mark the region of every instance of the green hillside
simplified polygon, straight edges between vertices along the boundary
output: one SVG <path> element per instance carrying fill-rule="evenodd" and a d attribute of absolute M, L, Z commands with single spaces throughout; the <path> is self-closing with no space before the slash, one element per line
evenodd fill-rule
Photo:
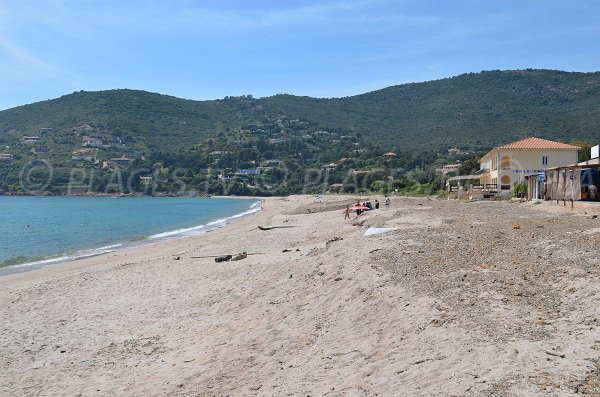
<path fill-rule="evenodd" d="M 497 71 L 468 74 L 436 81 L 395 86 L 353 97 L 326 99 L 280 95 L 259 99 L 246 97 L 209 101 L 194 101 L 140 91 L 116 90 L 97 92 L 78 92 L 55 99 L 15 108 L 0 112 L 0 138 L 3 142 L 15 136 L 8 133 L 33 134 L 43 127 L 66 129 L 84 123 L 119 133 L 132 135 L 144 141 L 149 148 L 168 147 L 193 139 L 203 138 L 228 129 L 240 129 L 244 124 L 262 121 L 267 117 L 282 117 L 306 120 L 326 128 L 356 131 L 385 143 L 416 148 L 433 145 L 441 147 L 450 146 L 487 147 L 533 134 L 552 139 L 573 140 L 596 140 L 600 132 L 600 73 L 573 73 L 543 70 Z"/>
<path fill-rule="evenodd" d="M 188 189 L 217 194 L 222 181 L 231 181 L 227 193 L 246 194 L 261 193 L 284 194 L 306 190 L 306 180 L 312 180 L 311 191 L 321 191 L 323 186 L 341 183 L 365 190 L 383 186 L 388 177 L 393 177 L 398 188 L 408 188 L 415 184 L 439 183 L 433 169 L 447 162 L 466 159 L 465 155 L 448 155 L 447 149 L 457 147 L 471 153 L 485 151 L 494 146 L 532 135 L 568 142 L 596 143 L 600 137 L 600 73 L 577 73 L 543 70 L 476 72 L 430 82 L 399 85 L 352 97 L 327 99 L 281 95 L 257 99 L 250 96 L 232 97 L 211 101 L 192 101 L 143 91 L 115 90 L 96 92 L 78 92 L 55 99 L 18 107 L 0 112 L 0 153 L 11 156 L 10 160 L 0 161 L 0 191 L 11 192 L 40 189 L 61 192 L 73 188 L 73 174 L 79 175 L 78 188 L 92 192 L 138 191 L 141 176 L 166 175 L 151 193 L 178 190 L 177 182 Z M 261 188 L 254 177 L 240 176 L 239 170 L 264 167 L 271 160 L 281 160 L 280 166 L 263 168 Z M 323 164 L 333 164 L 327 170 L 327 177 L 309 178 L 310 170 L 323 170 Z M 117 189 L 115 179 L 129 178 L 135 186 Z M 354 175 L 351 170 L 370 171 L 369 177 Z M 128 158 L 119 164 L 108 161 L 115 158 Z M 392 149 L 398 156 L 382 156 Z M 52 171 L 44 174 L 43 167 L 51 167 Z"/>
<path fill-rule="evenodd" d="M 328 127 L 352 128 L 383 142 L 417 148 L 461 146 L 484 148 L 532 135 L 542 136 L 549 139 L 570 140 L 597 140 L 600 135 L 600 73 L 572 73 L 543 70 L 527 70 L 523 71 L 496 71 L 466 74 L 452 78 L 422 83 L 399 85 L 352 97 L 337 99 L 317 99 L 288 96 L 277 96 L 264 99 L 266 107 L 318 122 Z"/>

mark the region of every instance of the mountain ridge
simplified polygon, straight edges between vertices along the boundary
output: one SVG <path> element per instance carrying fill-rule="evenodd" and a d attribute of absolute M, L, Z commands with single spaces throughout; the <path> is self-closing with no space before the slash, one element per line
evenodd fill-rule
<path fill-rule="evenodd" d="M 272 171 L 264 182 L 270 195 L 304 192 L 310 172 L 327 170 L 327 184 L 337 184 L 357 178 L 353 185 L 367 191 L 373 186 L 386 186 L 385 181 L 403 179 L 398 188 L 410 186 L 409 179 L 422 183 L 442 183 L 434 170 L 444 164 L 466 159 L 464 153 L 483 152 L 495 146 L 532 136 L 569 143 L 594 144 L 600 141 L 600 72 L 571 72 L 528 69 L 515 71 L 490 71 L 466 74 L 428 82 L 397 85 L 354 96 L 327 99 L 281 94 L 259 99 L 248 95 L 205 101 L 192 100 L 139 90 L 119 89 L 92 92 L 80 91 L 57 98 L 0 111 L 0 153 L 5 157 L 0 163 L 0 190 L 15 192 L 23 190 L 22 176 L 27 165 L 40 160 L 52 168 L 49 176 L 40 171 L 39 179 L 59 191 L 70 187 L 73 174 L 86 174 L 81 182 L 92 191 L 108 191 L 114 178 L 114 167 L 132 173 L 138 187 L 142 186 L 139 177 L 149 175 L 156 165 L 172 170 L 182 169 L 186 185 L 197 189 L 207 185 L 207 192 L 215 192 L 221 182 L 238 175 L 234 190 L 237 195 L 257 193 L 256 182 L 238 170 L 268 169 Z M 171 192 L 182 179 L 173 171 L 159 190 Z M 449 148 L 459 148 L 460 155 L 450 155 Z M 383 156 L 392 150 L 397 156 Z M 280 164 L 274 168 L 267 164 Z"/>
<path fill-rule="evenodd" d="M 589 140 L 596 137 L 600 127 L 600 114 L 589 102 L 600 101 L 600 72 L 570 72 L 536 69 L 509 71 L 485 71 L 425 82 L 396 85 L 357 95 L 337 98 L 318 98 L 281 94 L 260 98 L 248 96 L 201 101 L 179 98 L 169 95 L 138 90 L 118 89 L 99 91 L 81 91 L 56 98 L 0 111 L 0 132 L 11 126 L 22 131 L 34 130 L 42 125 L 53 128 L 69 127 L 73 123 L 94 121 L 106 124 L 111 128 L 129 129 L 139 132 L 152 129 L 154 123 L 160 130 L 190 131 L 183 123 L 174 128 L 170 123 L 192 118 L 196 132 L 201 139 L 206 134 L 239 127 L 266 115 L 305 119 L 328 128 L 343 128 L 371 136 L 389 145 L 399 138 L 405 138 L 403 144 L 410 147 L 429 146 L 492 146 L 508 139 L 523 137 L 527 134 L 541 134 L 547 138 Z M 242 106 L 238 98 L 253 102 L 254 106 Z M 267 114 L 258 114 L 256 106 L 263 109 Z M 157 115 L 165 116 L 162 122 L 155 119 Z"/>

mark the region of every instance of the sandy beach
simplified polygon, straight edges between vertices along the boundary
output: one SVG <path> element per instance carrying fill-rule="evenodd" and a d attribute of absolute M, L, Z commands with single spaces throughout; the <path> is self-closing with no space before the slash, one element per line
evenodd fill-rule
<path fill-rule="evenodd" d="M 600 241 L 600 211 L 590 208 L 571 210 L 555 203 L 461 202 L 422 198 L 394 198 L 392 205 L 344 220 L 343 208 L 356 201 L 353 197 L 322 197 L 266 198 L 261 213 L 241 218 L 223 228 L 203 235 L 165 242 L 0 278 L 0 396 L 549 396 L 600 395 L 600 261 L 596 250 Z M 211 258 L 191 258 L 244 252 L 257 253 L 239 261 L 217 263 Z M 396 229 L 384 234 L 363 236 L 369 226 Z M 257 226 L 289 226 L 261 231 Z"/>

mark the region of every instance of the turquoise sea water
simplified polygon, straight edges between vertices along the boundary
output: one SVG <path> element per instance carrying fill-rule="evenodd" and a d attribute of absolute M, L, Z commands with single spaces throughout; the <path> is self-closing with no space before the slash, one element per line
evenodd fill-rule
<path fill-rule="evenodd" d="M 102 197 L 0 197 L 0 275 L 33 269 L 53 263 L 107 252 L 140 243 L 197 234 L 220 227 L 233 218 L 257 211 L 260 207 L 255 199 L 200 198 Z"/>

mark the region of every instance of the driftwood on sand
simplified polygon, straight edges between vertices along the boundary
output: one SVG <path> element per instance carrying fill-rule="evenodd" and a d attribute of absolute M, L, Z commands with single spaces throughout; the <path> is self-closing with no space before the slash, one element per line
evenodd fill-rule
<path fill-rule="evenodd" d="M 215 258 L 215 262 L 219 263 L 220 262 L 224 262 L 232 260 L 234 261 L 241 260 L 246 258 L 250 255 L 261 255 L 266 253 L 264 252 L 260 252 L 248 253 L 244 251 L 235 255 L 235 256 L 231 254 L 221 255 L 196 256 L 190 257 L 192 259 L 196 259 Z"/>
<path fill-rule="evenodd" d="M 259 224 L 258 228 L 261 230 L 265 231 L 278 228 L 288 228 L 299 227 L 294 225 L 280 226 L 274 226 L 268 227 L 260 226 Z"/>
<path fill-rule="evenodd" d="M 245 252 L 243 252 L 237 255 L 230 259 L 233 261 L 241 260 L 247 258 L 248 254 Z"/>
<path fill-rule="evenodd" d="M 214 259 L 216 263 L 217 262 L 221 262 L 228 261 L 232 259 L 232 255 L 225 255 L 223 256 L 219 256 Z"/>

